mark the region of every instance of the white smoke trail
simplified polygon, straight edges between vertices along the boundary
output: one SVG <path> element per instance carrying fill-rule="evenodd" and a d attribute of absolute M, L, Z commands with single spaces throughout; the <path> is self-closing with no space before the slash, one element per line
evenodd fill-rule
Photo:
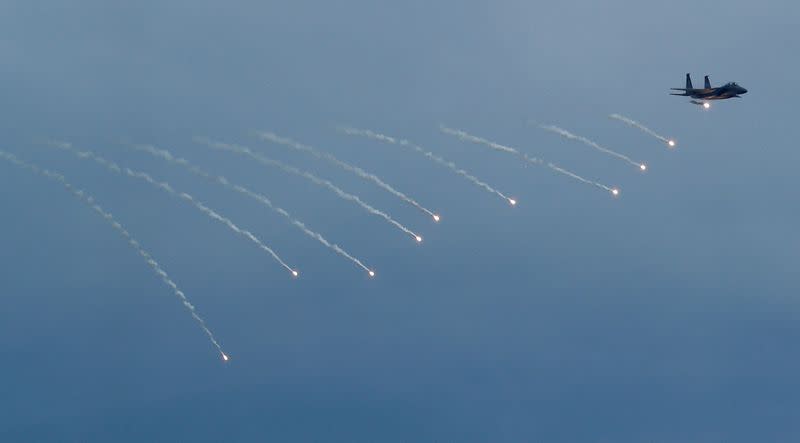
<path fill-rule="evenodd" d="M 506 146 L 472 135 L 460 130 L 449 128 L 443 125 L 440 125 L 440 130 L 444 133 L 458 137 L 459 139 L 477 144 L 482 144 L 496 150 L 515 154 L 519 155 L 520 153 L 517 149 Z"/>
<path fill-rule="evenodd" d="M 643 171 L 647 169 L 646 164 L 634 161 L 627 156 L 604 147 L 589 139 L 572 133 L 562 128 L 552 125 L 539 125 L 540 128 L 560 135 L 566 138 L 579 141 L 597 150 L 618 158 L 638 168 Z"/>
<path fill-rule="evenodd" d="M 269 254 L 280 264 L 294 276 L 298 276 L 298 271 L 286 264 L 283 260 L 274 250 L 267 246 L 251 232 L 237 226 L 234 222 L 218 213 L 205 205 L 187 193 L 177 191 L 169 184 L 165 182 L 159 182 L 146 173 L 121 167 L 114 162 L 101 157 L 89 151 L 83 151 L 73 148 L 70 143 L 60 142 L 50 142 L 47 144 L 70 152 L 82 159 L 90 159 L 104 166 L 109 170 L 115 172 L 145 181 L 152 185 L 165 191 L 170 194 L 186 201 L 211 218 L 224 224 L 236 233 L 243 236 L 253 242 L 261 249 Z"/>
<path fill-rule="evenodd" d="M 231 183 L 225 176 L 216 176 L 192 164 L 186 159 L 174 156 L 171 152 L 148 145 L 130 145 L 134 149 L 149 153 L 168 162 L 180 165 L 186 168 L 195 174 L 254 199 L 288 219 L 291 224 L 299 228 L 307 235 L 315 239 L 328 248 L 348 259 L 368 272 L 372 271 L 358 259 L 351 255 L 339 246 L 331 243 L 320 234 L 308 228 L 305 224 L 291 216 L 287 211 L 280 207 L 274 205 L 268 197 L 248 189 L 243 186 Z"/>
<path fill-rule="evenodd" d="M 552 163 L 547 163 L 548 167 L 556 171 L 581 181 L 588 184 L 593 185 L 607 191 L 612 193 L 615 197 L 619 194 L 619 190 L 616 188 L 611 188 L 607 186 L 597 182 L 586 179 L 571 172 L 559 167 Z"/>
<path fill-rule="evenodd" d="M 666 144 L 670 147 L 674 147 L 676 142 L 657 133 L 651 129 L 636 121 L 627 117 L 623 116 L 619 114 L 610 114 L 609 117 L 623 122 L 631 126 L 639 129 L 647 134 L 652 136 L 658 139 Z"/>
<path fill-rule="evenodd" d="M 515 148 L 499 144 L 467 133 L 463 131 L 446 127 L 442 125 L 440 127 L 441 131 L 447 134 L 455 136 L 462 140 L 487 146 L 495 150 L 514 154 L 529 163 L 537 165 L 545 166 L 554 171 L 577 180 L 583 183 L 591 185 L 610 192 L 616 197 L 620 191 L 616 188 L 611 188 L 603 184 L 586 179 L 575 173 L 562 168 L 554 164 L 529 155 L 521 152 Z"/>
<path fill-rule="evenodd" d="M 288 165 L 255 152 L 248 147 L 214 141 L 204 137 L 195 137 L 194 141 L 205 145 L 211 148 L 231 152 L 248 157 L 264 165 L 276 167 L 285 172 L 303 177 L 313 183 L 327 188 L 332 191 L 339 197 L 346 200 L 354 202 L 371 214 L 381 217 L 389 223 L 411 236 L 418 242 L 422 242 L 422 237 L 395 220 L 386 213 L 375 208 L 363 201 L 357 196 L 346 192 L 341 189 L 328 180 L 322 179 L 310 173 Z"/>
<path fill-rule="evenodd" d="M 257 132 L 258 137 L 264 140 L 292 148 L 300 151 L 309 153 L 320 159 L 324 159 L 346 170 L 355 174 L 364 179 L 371 181 L 383 189 L 431 216 L 436 222 L 440 221 L 440 216 L 426 208 L 413 199 L 386 183 L 376 175 L 365 171 L 363 169 L 340 160 L 331 154 L 322 152 L 317 149 L 290 139 L 282 137 L 270 132 Z"/>
<path fill-rule="evenodd" d="M 196 320 L 211 342 L 221 355 L 224 361 L 228 361 L 229 357 L 223 350 L 212 332 L 207 326 L 204 319 L 196 312 L 196 308 L 188 299 L 184 293 L 155 260 L 125 228 L 115 219 L 111 213 L 105 211 L 93 197 L 69 183 L 63 175 L 23 161 L 10 153 L 0 150 L 0 157 L 22 168 L 44 177 L 57 181 L 71 193 L 101 216 L 120 234 L 125 238 L 128 243 L 145 261 L 166 285 L 170 287 L 173 292 L 187 309 L 192 317 Z"/>
<path fill-rule="evenodd" d="M 338 130 L 346 134 L 365 137 L 381 141 L 388 143 L 410 148 L 439 164 L 444 166 L 478 186 L 501 197 L 512 205 L 516 205 L 516 200 L 512 198 L 508 197 L 485 182 L 472 175 L 465 170 L 458 167 L 454 162 L 448 161 L 441 157 L 405 139 L 397 139 L 393 137 L 382 134 L 376 133 L 370 130 L 351 128 L 353 127 L 339 127 Z"/>

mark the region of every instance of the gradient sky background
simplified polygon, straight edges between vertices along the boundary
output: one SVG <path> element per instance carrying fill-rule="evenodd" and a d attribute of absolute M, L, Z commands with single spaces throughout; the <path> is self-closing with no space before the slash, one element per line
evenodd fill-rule
<path fill-rule="evenodd" d="M 58 172 L 97 197 L 162 264 L 203 314 L 233 360 L 225 365 L 174 296 L 108 224 L 54 183 L 0 162 L 0 296 L 0 441 L 364 441 L 545 441 L 550 442 L 799 441 L 798 285 L 797 122 L 800 7 L 797 2 L 483 1 L 286 1 L 10 1 L 0 4 L 1 147 Z M 62 139 L 167 180 L 253 231 L 303 273 L 298 281 L 255 247 L 166 193 L 35 143 L 45 137 Z M 260 205 L 118 143 L 122 139 L 162 146 L 270 196 L 275 202 L 379 271 L 373 280 Z M 421 246 L 386 224 L 304 180 L 192 143 L 197 134 L 237 142 L 329 178 L 426 236 Z M 443 215 L 440 224 L 352 174 L 250 136 L 252 130 L 271 130 L 318 147 L 369 170 Z M 516 209 L 410 151 L 336 133 L 337 124 L 354 125 L 410 139 L 457 163 L 521 201 Z M 623 190 L 619 197 L 438 132 L 440 122 L 503 143 Z M 688 71 L 699 85 L 707 72 L 715 84 L 736 81 L 751 91 L 743 99 L 717 103 L 706 112 L 666 92 L 682 85 Z M 642 175 L 624 163 L 528 125 L 529 120 L 558 125 L 647 162 L 652 170 Z M 625 114 L 679 140 L 676 151 L 606 115 Z"/>

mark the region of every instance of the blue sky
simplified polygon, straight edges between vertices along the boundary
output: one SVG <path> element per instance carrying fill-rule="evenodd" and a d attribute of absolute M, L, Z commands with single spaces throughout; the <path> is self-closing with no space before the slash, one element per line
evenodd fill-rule
<path fill-rule="evenodd" d="M 123 223 L 185 291 L 233 359 L 226 366 L 175 297 L 111 227 L 57 184 L 1 163 L 0 342 L 0 441 L 615 441 L 796 441 L 800 366 L 796 269 L 798 265 L 795 116 L 799 5 L 788 1 L 704 3 L 692 2 L 398 2 L 392 6 L 364 1 L 231 2 L 145 1 L 122 5 L 88 0 L 78 3 L 9 1 L 0 6 L 0 53 L 3 61 L 2 148 L 60 173 L 91 194 Z M 44 138 L 61 139 L 172 183 L 258 235 L 303 273 L 297 281 L 258 248 L 166 193 L 37 143 Z M 154 144 L 258 191 L 378 271 L 374 280 L 257 203 L 120 144 L 121 140 Z M 355 206 L 298 177 L 193 143 L 194 135 L 242 144 L 331 180 L 424 235 L 422 246 Z M 336 167 L 251 136 L 264 129 L 308 143 L 364 168 L 443 215 L 439 224 L 384 191 Z M 447 158 L 520 201 L 515 208 L 413 152 L 335 132 L 336 125 L 351 125 L 409 139 Z M 623 191 L 619 197 L 439 132 L 441 123 L 511 146 Z M 666 92 L 682 85 L 687 71 L 699 85 L 705 73 L 717 84 L 736 80 L 751 92 L 704 111 Z M 529 125 L 531 120 L 560 126 L 645 162 L 651 170 L 640 175 L 627 164 Z M 673 152 L 638 131 L 606 117 L 621 112 L 679 141 Z"/>

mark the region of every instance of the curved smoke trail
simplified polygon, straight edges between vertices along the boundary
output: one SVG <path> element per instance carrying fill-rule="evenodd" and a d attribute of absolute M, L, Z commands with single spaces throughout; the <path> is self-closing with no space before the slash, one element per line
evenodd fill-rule
<path fill-rule="evenodd" d="M 478 144 L 482 144 L 496 150 L 515 154 L 519 155 L 520 153 L 517 149 L 506 146 L 469 134 L 461 130 L 450 128 L 440 124 L 440 129 L 443 133 L 454 136 L 462 140 Z"/>
<path fill-rule="evenodd" d="M 623 122 L 644 132 L 649 135 L 653 136 L 666 144 L 670 147 L 674 147 L 676 143 L 672 140 L 657 133 L 651 129 L 636 121 L 627 117 L 614 113 L 616 114 L 610 114 L 609 118 L 615 119 Z"/>
<path fill-rule="evenodd" d="M 155 260 L 125 228 L 114 218 L 112 214 L 106 211 L 96 202 L 94 198 L 83 191 L 76 188 L 62 175 L 23 161 L 10 153 L 0 150 L 0 157 L 14 164 L 19 167 L 30 171 L 38 175 L 57 181 L 71 193 L 101 216 L 120 234 L 125 238 L 128 243 L 145 261 L 166 285 L 170 287 L 174 294 L 178 297 L 194 319 L 205 333 L 210 341 L 222 356 L 223 360 L 228 361 L 229 357 L 224 351 L 212 332 L 207 326 L 204 319 L 196 312 L 196 308 L 188 299 L 184 293 Z"/>
<path fill-rule="evenodd" d="M 248 157 L 264 165 L 276 167 L 287 173 L 297 175 L 306 179 L 313 183 L 327 188 L 332 191 L 339 197 L 346 200 L 354 202 L 371 214 L 378 216 L 382 218 L 397 228 L 413 237 L 418 242 L 422 242 L 422 237 L 395 220 L 386 213 L 375 208 L 363 201 L 357 196 L 344 191 L 328 180 L 322 179 L 310 173 L 288 165 L 255 152 L 248 147 L 214 141 L 204 137 L 195 137 L 194 141 L 205 145 L 211 148 L 231 152 Z"/>
<path fill-rule="evenodd" d="M 279 264 L 292 273 L 293 276 L 298 276 L 298 271 L 289 266 L 274 250 L 267 246 L 250 231 L 240 228 L 232 221 L 202 203 L 189 194 L 175 190 L 169 183 L 157 181 L 148 174 L 140 171 L 134 171 L 128 168 L 123 168 L 114 162 L 101 157 L 89 151 L 81 151 L 74 148 L 70 143 L 60 142 L 49 142 L 48 145 L 71 152 L 78 157 L 84 159 L 90 159 L 101 165 L 105 166 L 108 170 L 142 180 L 170 194 L 186 201 L 211 218 L 224 224 L 236 233 L 243 236 L 253 242 L 261 249 L 271 255 Z"/>
<path fill-rule="evenodd" d="M 133 149 L 145 152 L 174 164 L 182 166 L 197 175 L 240 193 L 254 199 L 283 216 L 293 225 L 299 228 L 307 235 L 315 239 L 328 248 L 340 255 L 348 259 L 369 273 L 371 270 L 358 259 L 351 255 L 339 246 L 331 243 L 320 234 L 308 228 L 305 224 L 291 216 L 287 211 L 280 207 L 274 205 L 268 197 L 250 190 L 243 186 L 231 183 L 225 176 L 216 176 L 194 165 L 184 158 L 176 157 L 168 150 L 160 149 L 150 145 L 131 145 Z"/>
<path fill-rule="evenodd" d="M 290 139 L 282 137 L 270 132 L 257 132 L 258 137 L 264 140 L 292 148 L 296 150 L 309 153 L 320 159 L 324 159 L 346 170 L 355 174 L 364 179 L 371 181 L 383 189 L 431 216 L 437 223 L 440 219 L 440 216 L 419 204 L 418 202 L 386 183 L 376 175 L 368 172 L 358 167 L 340 160 L 331 154 L 322 152 L 317 149 Z"/>
<path fill-rule="evenodd" d="M 562 128 L 552 125 L 539 125 L 540 128 L 560 135 L 566 138 L 579 141 L 597 150 L 620 159 L 638 168 L 643 171 L 647 169 L 646 165 L 644 163 L 636 162 L 627 156 L 604 147 L 589 139 L 572 133 Z"/>
<path fill-rule="evenodd" d="M 365 137 L 385 142 L 410 148 L 439 164 L 446 167 L 455 173 L 465 178 L 474 184 L 488 191 L 497 195 L 507 201 L 512 205 L 516 205 L 516 200 L 505 195 L 485 182 L 472 175 L 465 170 L 458 167 L 454 162 L 448 161 L 441 157 L 405 139 L 397 139 L 393 137 L 378 133 L 368 130 L 349 127 L 339 127 L 338 130 L 346 134 Z"/>
<path fill-rule="evenodd" d="M 564 169 L 554 164 L 535 157 L 530 156 L 514 148 L 500 144 L 472 135 L 460 130 L 449 128 L 440 124 L 440 130 L 446 134 L 452 135 L 462 140 L 477 144 L 483 145 L 498 151 L 514 154 L 527 162 L 532 164 L 545 166 L 554 171 L 580 181 L 580 182 L 594 186 L 609 192 L 616 197 L 620 193 L 619 189 L 615 188 L 611 188 L 601 183 L 586 179 L 573 172 Z"/>

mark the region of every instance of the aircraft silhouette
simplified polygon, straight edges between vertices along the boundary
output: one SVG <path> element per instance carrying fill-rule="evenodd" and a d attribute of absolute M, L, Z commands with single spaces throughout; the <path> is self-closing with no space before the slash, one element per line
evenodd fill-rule
<path fill-rule="evenodd" d="M 687 96 L 692 98 L 691 102 L 698 105 L 702 105 L 707 108 L 710 105 L 705 101 L 712 100 L 720 100 L 732 98 L 738 98 L 743 94 L 747 93 L 748 91 L 734 82 L 731 82 L 719 87 L 711 87 L 709 76 L 705 76 L 704 88 L 693 88 L 690 75 L 688 72 L 686 75 L 686 88 L 671 88 L 671 90 L 684 91 L 681 93 L 670 93 L 670 95 L 683 96 Z"/>

